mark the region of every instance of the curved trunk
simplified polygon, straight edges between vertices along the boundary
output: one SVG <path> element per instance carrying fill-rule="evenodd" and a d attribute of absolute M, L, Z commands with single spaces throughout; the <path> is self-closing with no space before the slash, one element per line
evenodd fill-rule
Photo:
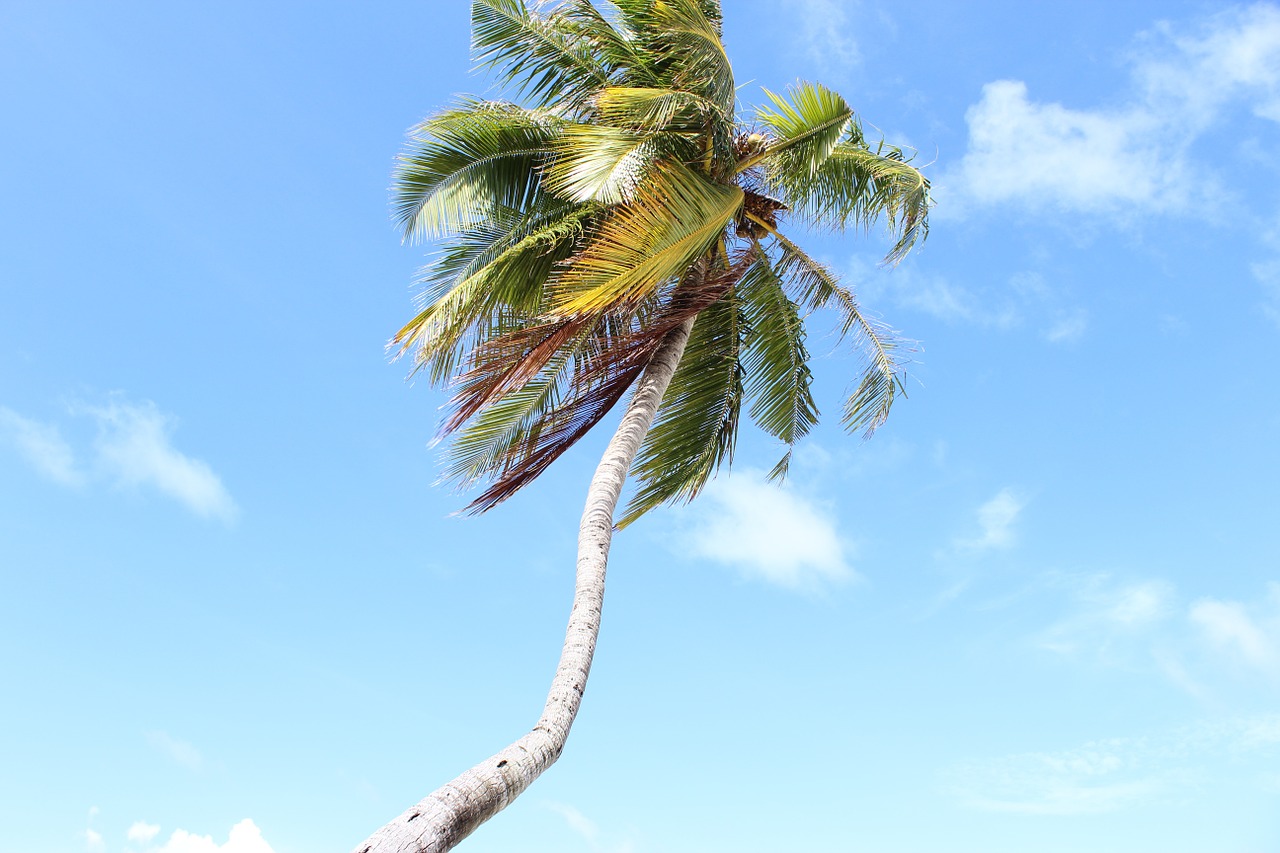
<path fill-rule="evenodd" d="M 695 319 L 691 317 L 667 335 L 648 366 L 592 478 L 580 526 L 574 601 L 561 658 L 540 720 L 528 734 L 430 794 L 356 847 L 354 853 L 441 853 L 451 849 L 481 824 L 510 803 L 559 758 L 580 705 L 599 632 L 608 555 L 616 506 L 630 466 L 647 432 L 684 351 Z"/>

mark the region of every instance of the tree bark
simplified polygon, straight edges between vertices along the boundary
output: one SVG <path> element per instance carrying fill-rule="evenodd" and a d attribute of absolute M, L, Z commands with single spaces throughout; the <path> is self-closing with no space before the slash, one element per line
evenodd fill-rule
<path fill-rule="evenodd" d="M 481 824 L 509 804 L 559 758 L 580 705 L 599 632 L 614 513 L 628 473 L 684 351 L 695 319 L 691 317 L 667 335 L 640 379 L 635 392 L 591 480 L 580 526 L 574 599 L 561 658 L 540 720 L 528 734 L 443 786 L 390 822 L 354 849 L 354 853 L 443 853 L 453 848 Z"/>

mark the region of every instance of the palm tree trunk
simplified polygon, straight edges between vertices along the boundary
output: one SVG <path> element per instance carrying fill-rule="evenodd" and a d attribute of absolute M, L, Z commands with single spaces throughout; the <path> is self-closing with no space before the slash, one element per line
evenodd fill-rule
<path fill-rule="evenodd" d="M 630 466 L 651 424 L 687 344 L 694 321 L 692 317 L 667 335 L 643 374 L 623 416 L 591 480 L 580 525 L 575 595 L 561 658 L 540 720 L 528 734 L 430 794 L 356 847 L 354 853 L 443 853 L 453 848 L 481 824 L 509 804 L 559 758 L 580 705 L 599 632 L 614 513 Z"/>

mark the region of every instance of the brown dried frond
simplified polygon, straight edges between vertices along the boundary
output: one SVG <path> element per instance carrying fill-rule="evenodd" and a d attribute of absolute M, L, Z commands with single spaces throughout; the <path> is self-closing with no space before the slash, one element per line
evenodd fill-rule
<path fill-rule="evenodd" d="M 777 212 L 789 210 L 785 203 L 752 189 L 744 189 L 744 202 L 735 224 L 735 232 L 739 237 L 760 239 L 769 233 L 757 222 L 753 221 L 751 217 L 767 223 L 771 227 L 777 229 Z"/>

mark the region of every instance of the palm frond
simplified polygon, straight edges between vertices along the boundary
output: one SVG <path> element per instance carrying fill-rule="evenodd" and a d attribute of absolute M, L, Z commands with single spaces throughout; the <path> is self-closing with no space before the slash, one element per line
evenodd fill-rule
<path fill-rule="evenodd" d="M 810 224 L 843 229 L 852 226 L 868 229 L 880 219 L 898 237 L 885 259 L 889 263 L 896 263 L 915 245 L 927 236 L 927 214 L 931 205 L 929 180 L 909 163 L 900 149 L 882 144 L 872 150 L 861 138 L 861 130 L 854 130 L 849 138 L 837 144 L 817 169 L 796 168 L 785 158 L 767 161 L 766 182 L 786 200 L 796 214 Z"/>
<path fill-rule="evenodd" d="M 793 447 L 817 422 L 819 413 L 811 391 L 812 376 L 808 363 L 804 324 L 795 304 L 786 295 L 783 284 L 762 247 L 756 244 L 756 258 L 741 279 L 736 292 L 741 299 L 746 327 L 742 360 L 747 378 L 745 388 L 751 418 L 761 428 L 787 445 L 785 454 L 772 471 L 771 477 L 780 478 L 786 475 Z"/>
<path fill-rule="evenodd" d="M 852 337 L 867 358 L 867 365 L 856 389 L 845 402 L 842 422 L 849 431 L 861 431 L 867 439 L 885 422 L 897 393 L 906 394 L 902 379 L 910 352 L 894 331 L 877 319 L 862 312 L 853 293 L 826 267 L 810 257 L 783 235 L 774 231 L 773 236 L 781 248 L 777 269 L 780 277 L 794 289 L 797 301 L 808 310 L 833 308 L 840 319 L 839 335 Z"/>
<path fill-rule="evenodd" d="M 393 211 L 406 239 L 433 238 L 481 224 L 504 208 L 523 209 L 534 203 L 539 193 L 539 165 L 545 160 L 550 143 L 559 135 L 562 121 L 544 113 L 525 110 L 510 103 L 472 101 L 428 119 L 411 132 L 409 148 L 398 158 L 393 178 Z"/>
<path fill-rule="evenodd" d="M 732 459 L 743 392 L 742 366 L 739 360 L 743 327 L 740 303 L 730 293 L 699 313 L 680 363 L 663 398 L 654 423 L 636 457 L 630 474 L 639 482 L 617 527 L 625 527 L 653 508 L 668 502 L 693 499 L 721 464 Z"/>
<path fill-rule="evenodd" d="M 680 160 L 691 154 L 689 142 L 676 134 L 660 132 L 640 132 L 613 126 L 583 123 L 569 125 L 555 143 L 555 154 L 544 173 L 549 189 L 562 197 L 581 202 L 594 200 L 608 205 L 634 200 L 636 187 L 644 180 L 659 158 L 668 155 Z"/>
<path fill-rule="evenodd" d="M 558 405 L 546 408 L 544 417 L 530 423 L 527 428 L 514 430 L 502 451 L 501 467 L 497 477 L 487 489 L 467 506 L 466 512 L 474 514 L 486 511 L 511 496 L 538 477 L 544 470 L 569 449 L 610 411 L 642 373 L 665 334 L 662 326 L 651 326 L 632 335 L 622 337 L 591 359 L 580 359 L 565 390 L 561 393 Z"/>
<path fill-rule="evenodd" d="M 489 227 L 467 232 L 447 248 L 439 262 L 427 270 L 423 309 L 395 335 L 389 347 L 399 354 L 417 346 L 416 369 L 428 368 L 432 383 L 439 384 L 453 376 L 463 353 L 472 352 L 484 341 L 511 332 L 520 318 L 539 315 L 544 302 L 546 284 L 556 264 L 569 256 L 588 232 L 600 209 L 592 205 L 577 206 L 558 203 L 531 214 L 508 211 L 496 217 Z"/>
<path fill-rule="evenodd" d="M 590 44 L 601 66 L 607 70 L 613 83 L 630 86 L 657 86 L 660 82 L 654 71 L 654 57 L 641 48 L 634 33 L 620 15 L 614 15 L 611 19 L 590 0 L 569 0 L 555 12 L 563 19 L 565 29 L 572 29 L 579 38 Z"/>
<path fill-rule="evenodd" d="M 613 86 L 600 91 L 596 98 L 596 107 L 601 119 L 613 126 L 643 131 L 672 130 L 694 133 L 704 130 L 709 117 L 724 119 L 715 103 L 696 93 L 656 87 Z"/>
<path fill-rule="evenodd" d="M 530 323 L 487 341 L 476 348 L 470 369 L 459 376 L 456 382 L 457 390 L 450 402 L 452 410 L 440 429 L 439 438 L 455 431 L 488 405 L 525 386 L 554 360 L 562 349 L 579 337 L 595 323 L 597 318 L 588 316 Z"/>
<path fill-rule="evenodd" d="M 721 40 L 718 4 L 697 0 L 615 0 L 615 5 L 642 49 L 653 58 L 651 66 L 662 87 L 699 94 L 715 104 L 722 115 L 733 116 L 736 92 L 732 70 Z"/>
<path fill-rule="evenodd" d="M 762 162 L 771 175 L 773 170 L 811 174 L 820 168 L 847 132 L 853 117 L 853 110 L 841 95 L 819 84 L 802 82 L 788 89 L 788 99 L 765 89 L 774 108 L 762 107 L 757 110 L 757 120 L 770 131 L 772 137 L 763 150 L 738 164 L 738 172 Z"/>
<path fill-rule="evenodd" d="M 571 343 L 556 353 L 533 379 L 480 411 L 472 421 L 455 433 L 447 451 L 447 466 L 440 479 L 454 481 L 459 488 L 465 488 L 482 478 L 499 476 L 518 462 L 522 448 L 535 440 L 554 410 L 559 406 L 578 348 Z"/>
<path fill-rule="evenodd" d="M 473 52 L 478 62 L 496 70 L 502 79 L 541 107 L 558 104 L 572 112 L 586 105 L 594 91 L 607 85 L 610 81 L 608 68 L 601 64 L 589 40 L 581 38 L 560 14 L 543 14 L 538 3 L 532 7 L 523 0 L 472 0 Z"/>
<path fill-rule="evenodd" d="M 725 229 L 742 204 L 743 192 L 739 187 L 713 184 L 679 162 L 665 161 L 651 171 L 649 179 L 637 189 L 633 202 L 618 206 L 582 252 L 573 258 L 554 286 L 557 290 L 555 310 L 562 315 L 609 310 L 618 306 L 637 304 L 664 282 L 679 277 L 698 258 L 719 242 Z"/>

